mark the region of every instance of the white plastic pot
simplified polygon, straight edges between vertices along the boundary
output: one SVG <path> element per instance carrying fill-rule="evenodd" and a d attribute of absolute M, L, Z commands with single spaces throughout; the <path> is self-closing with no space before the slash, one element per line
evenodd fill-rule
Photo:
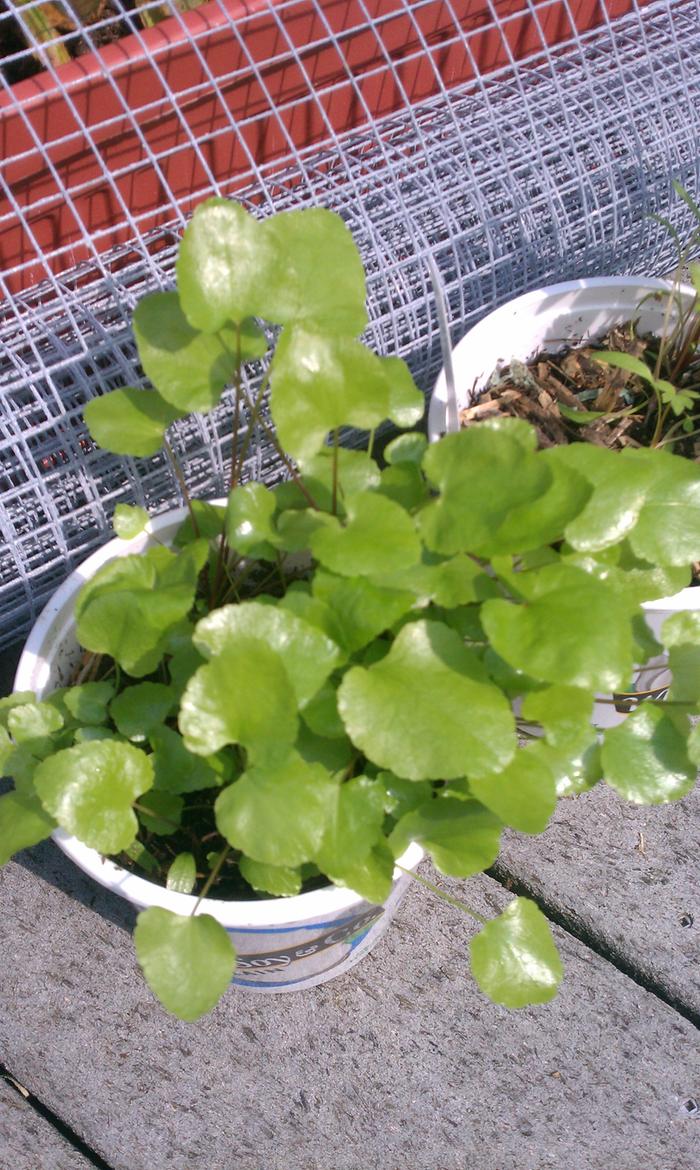
<path fill-rule="evenodd" d="M 451 352 L 458 410 L 473 403 L 494 372 L 517 360 L 526 363 L 542 351 L 555 352 L 601 338 L 613 327 L 635 319 L 641 334 L 659 334 L 663 329 L 671 284 L 667 281 L 634 277 L 602 277 L 560 283 L 522 295 L 491 312 L 466 334 Z M 657 636 L 666 617 L 679 611 L 700 609 L 700 587 L 689 587 L 672 596 L 644 603 L 647 622 Z M 663 692 L 671 682 L 665 656 L 659 656 L 638 667 L 634 677 L 634 694 Z M 445 432 L 447 413 L 447 386 L 443 370 L 436 383 L 429 407 L 428 434 L 434 442 Z M 617 725 L 635 704 L 635 699 L 620 696 L 616 704 L 595 703 L 593 723 L 602 728 Z M 678 291 L 684 305 L 689 305 L 695 300 L 695 289 L 682 285 Z M 669 320 L 675 321 L 675 311 L 672 306 Z"/>
<path fill-rule="evenodd" d="M 203 899 L 200 910 L 213 916 L 228 930 L 239 956 L 232 984 L 252 991 L 281 992 L 310 988 L 347 971 L 372 949 L 388 926 L 407 889 L 411 879 L 396 868 L 392 893 L 382 906 L 370 904 L 354 892 L 333 886 L 289 898 L 236 902 Z M 115 539 L 86 559 L 59 588 L 34 625 L 19 662 L 14 684 L 17 691 L 31 690 L 40 695 L 69 682 L 81 654 L 75 638 L 74 605 L 79 588 L 108 560 L 144 551 L 156 538 L 167 545 L 187 514 L 185 509 L 177 509 L 150 520 L 146 531 L 130 541 Z M 56 843 L 77 865 L 99 883 L 140 908 L 159 906 L 185 915 L 192 911 L 196 897 L 172 892 L 122 868 L 59 829 L 52 835 Z M 413 843 L 399 859 L 404 869 L 415 869 L 424 855 L 422 849 Z"/>

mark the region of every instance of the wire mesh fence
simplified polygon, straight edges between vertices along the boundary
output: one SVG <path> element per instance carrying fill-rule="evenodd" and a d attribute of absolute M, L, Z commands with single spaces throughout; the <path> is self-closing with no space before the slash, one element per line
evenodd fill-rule
<path fill-rule="evenodd" d="M 443 0 L 214 0 L 193 12 L 181 13 L 171 0 L 128 9 L 115 2 L 83 29 L 54 28 L 52 41 L 40 40 L 27 15 L 41 10 L 40 0 L 6 0 L 0 15 L 0 43 L 5 51 L 0 99 L 0 390 L 0 644 L 17 638 L 76 560 L 105 537 L 114 504 L 129 500 L 160 510 L 180 498 L 165 460 L 118 460 L 94 448 L 80 418 L 85 401 L 109 388 L 143 382 L 130 332 L 130 312 L 144 292 L 171 284 L 178 238 L 192 206 L 211 193 L 236 196 L 260 214 L 318 203 L 340 212 L 353 232 L 367 265 L 371 340 L 381 352 L 403 355 L 427 392 L 440 366 L 438 333 L 424 256 L 434 255 L 444 283 L 455 338 L 492 306 L 547 280 L 618 271 L 658 273 L 674 260 L 671 242 L 651 213 L 669 215 L 683 233 L 687 209 L 672 199 L 672 178 L 698 192 L 700 13 L 695 0 L 480 0 L 469 4 Z M 173 441 L 195 490 L 212 495 L 223 492 L 229 455 L 222 412 L 175 425 Z M 260 435 L 252 446 L 251 469 L 273 481 L 281 470 Z"/>

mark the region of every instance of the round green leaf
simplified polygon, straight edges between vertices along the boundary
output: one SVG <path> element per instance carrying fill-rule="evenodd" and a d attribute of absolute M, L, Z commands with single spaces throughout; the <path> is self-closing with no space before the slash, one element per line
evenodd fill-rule
<path fill-rule="evenodd" d="M 467 877 L 480 872 L 493 864 L 499 852 L 502 821 L 478 801 L 446 796 L 439 799 L 432 799 L 401 817 L 390 839 L 395 856 L 400 856 L 410 842 L 415 841 L 431 853 L 435 866 L 443 873 L 459 877 Z"/>
<path fill-rule="evenodd" d="M 259 758 L 282 751 L 295 742 L 297 732 L 297 703 L 293 688 L 279 655 L 261 640 L 239 637 L 228 645 L 207 664 L 198 669 L 188 683 L 181 701 L 179 725 L 187 750 L 199 755 L 211 755 L 227 744 L 240 744 Z"/>
<path fill-rule="evenodd" d="M 216 197 L 199 204 L 181 240 L 176 267 L 178 288 L 182 308 L 191 326 L 208 333 L 217 333 L 228 321 L 241 322 L 246 318 L 264 314 L 259 312 L 260 302 L 264 302 L 268 284 L 267 272 L 275 251 L 262 231 L 262 226 L 240 204 Z"/>
<path fill-rule="evenodd" d="M 133 841 L 138 827 L 136 818 L 131 806 L 137 798 L 152 786 L 153 770 L 149 756 L 132 745 L 111 740 L 85 742 L 59 752 L 42 762 L 34 773 L 35 788 L 45 808 L 68 833 L 74 835 L 86 845 L 106 854 L 117 854 Z"/>
<path fill-rule="evenodd" d="M 182 417 L 182 412 L 163 399 L 156 391 L 126 387 L 111 391 L 87 403 L 83 411 L 83 418 L 93 438 L 101 447 L 115 454 L 148 457 L 156 454 L 161 449 L 166 428 L 178 418 Z"/>
<path fill-rule="evenodd" d="M 61 729 L 64 723 L 63 717 L 58 710 L 46 702 L 34 702 L 14 707 L 10 710 L 7 717 L 7 726 L 10 733 L 18 744 L 44 738 Z"/>
<path fill-rule="evenodd" d="M 545 682 L 565 684 L 591 691 L 611 692 L 624 689 L 633 669 L 633 640 L 630 609 L 609 585 L 572 566 L 553 564 L 516 576 L 518 587 L 528 591 L 524 605 L 500 599 L 487 600 L 481 607 L 481 621 L 493 648 L 506 662 L 534 678 Z"/>
<path fill-rule="evenodd" d="M 470 779 L 469 786 L 474 796 L 501 819 L 506 824 L 524 833 L 537 834 L 544 830 L 556 806 L 556 786 L 554 774 L 539 757 L 524 747 L 519 749 L 514 758 L 498 775 Z"/>
<path fill-rule="evenodd" d="M 323 208 L 306 208 L 275 214 L 261 224 L 261 234 L 268 245 L 272 259 L 265 273 L 265 285 L 259 289 L 258 314 L 278 324 L 300 323 L 328 334 L 354 336 L 362 333 L 367 321 L 365 306 L 365 279 L 363 265 L 351 233 L 338 215 Z"/>
<path fill-rule="evenodd" d="M 430 480 L 441 490 L 439 498 L 426 506 L 419 515 L 420 529 L 429 548 L 447 555 L 464 551 L 489 557 L 500 553 L 523 552 L 561 537 L 565 525 L 579 506 L 577 494 L 571 495 L 564 475 L 555 480 L 552 470 L 534 449 L 534 432 L 524 424 L 506 427 L 483 423 L 478 426 L 447 435 L 429 447 L 423 460 L 423 467 Z M 555 493 L 555 507 L 549 508 L 549 490 Z M 506 422 L 519 424 L 520 420 L 511 419 Z"/>
<path fill-rule="evenodd" d="M 102 681 L 86 683 L 70 688 L 63 694 L 63 700 L 66 708 L 73 717 L 82 724 L 97 725 L 107 721 L 107 706 L 114 693 L 115 685 L 110 679 Z"/>
<path fill-rule="evenodd" d="M 121 539 L 129 541 L 142 532 L 149 520 L 149 514 L 144 508 L 123 504 L 117 504 L 114 511 L 112 524 L 115 534 Z"/>
<path fill-rule="evenodd" d="M 240 778 L 221 792 L 215 804 L 216 823 L 220 832 L 231 845 L 257 861 L 273 866 L 294 867 L 313 859 L 320 846 L 333 806 L 336 784 L 323 766 L 306 762 L 295 753 L 291 753 L 273 766 L 249 768 Z"/>
<path fill-rule="evenodd" d="M 380 359 L 357 340 L 312 332 L 305 327 L 286 328 L 280 337 L 271 366 L 271 411 L 282 446 L 302 464 L 315 456 L 325 444 L 328 433 L 340 427 L 351 426 L 368 430 L 376 428 L 389 414 L 389 383 Z"/>
<path fill-rule="evenodd" d="M 483 666 L 455 632 L 434 621 L 419 621 L 403 626 L 386 657 L 368 669 L 355 667 L 347 673 L 338 691 L 338 708 L 351 740 L 377 765 L 412 780 L 452 778 L 492 773 L 507 765 L 514 755 L 516 743 L 512 711 L 500 691 L 490 683 Z"/>
<path fill-rule="evenodd" d="M 224 927 L 209 915 L 185 917 L 159 907 L 152 907 L 139 913 L 134 938 L 136 954 L 148 985 L 166 1009 L 181 1019 L 188 1021 L 195 1020 L 213 1008 L 229 986 L 235 969 L 236 951 Z"/>
<path fill-rule="evenodd" d="M 415 426 L 423 416 L 425 409 L 425 398 L 416 385 L 408 367 L 402 359 L 394 356 L 386 356 L 381 359 L 387 377 L 389 388 L 389 404 L 387 416 L 399 428 L 409 428 Z"/>
<path fill-rule="evenodd" d="M 584 477 L 592 488 L 590 496 L 579 514 L 568 523 L 565 530 L 565 537 L 572 547 L 583 552 L 591 552 L 608 548 L 620 541 L 635 527 L 651 485 L 651 477 L 647 468 L 641 465 L 630 465 L 626 459 L 619 458 L 620 453 L 586 443 L 576 443 L 553 448 L 547 454 L 548 461 L 562 472 L 573 472 Z"/>
<path fill-rule="evenodd" d="M 302 882 L 300 870 L 297 868 L 267 865 L 247 857 L 242 857 L 239 862 L 239 867 L 242 875 L 249 884 L 256 890 L 277 897 L 284 897 L 295 896 L 301 892 Z"/>
<path fill-rule="evenodd" d="M 325 614 L 330 614 L 326 628 L 332 630 L 333 636 L 349 655 L 356 652 L 385 630 L 389 629 L 405 614 L 410 610 L 415 601 L 415 594 L 405 589 L 385 588 L 360 577 L 349 578 L 337 576 L 320 570 L 315 573 L 313 583 L 313 600 L 323 604 Z"/>
<path fill-rule="evenodd" d="M 580 747 L 587 743 L 591 736 L 591 718 L 593 707 L 593 695 L 584 690 L 562 685 L 546 687 L 526 694 L 522 703 L 521 713 L 523 718 L 540 724 L 548 741 L 554 746 Z"/>
<path fill-rule="evenodd" d="M 188 852 L 181 852 L 175 858 L 169 867 L 166 882 L 166 888 L 175 892 L 189 894 L 193 891 L 196 881 L 196 865 L 194 855 Z"/>
<path fill-rule="evenodd" d="M 337 688 L 330 682 L 326 682 L 305 706 L 303 712 L 303 719 L 308 726 L 316 735 L 333 739 L 338 738 L 345 738 L 345 729 L 338 712 L 337 701 Z"/>
<path fill-rule="evenodd" d="M 700 611 L 687 611 L 674 614 L 663 623 L 661 634 L 663 643 L 669 650 L 668 661 L 672 676 L 672 684 L 669 694 L 670 700 L 697 702 L 700 698 Z"/>
<path fill-rule="evenodd" d="M 312 698 L 323 684 L 341 659 L 342 655 L 337 645 L 316 627 L 286 609 L 252 601 L 222 607 L 200 620 L 195 629 L 194 640 L 196 646 L 205 654 L 216 656 L 229 649 L 234 649 L 241 639 L 259 639 L 278 654 L 297 697 L 298 704 L 302 706 Z"/>
<path fill-rule="evenodd" d="M 230 547 L 243 554 L 256 550 L 256 546 L 264 542 L 277 543 L 277 535 L 272 523 L 272 519 L 276 506 L 275 494 L 259 482 L 250 482 L 236 487 L 229 495 L 226 517 L 226 534 Z"/>
<path fill-rule="evenodd" d="M 12 791 L 0 796 L 0 865 L 4 865 L 14 854 L 39 842 L 50 836 L 56 826 L 56 822 L 49 816 L 38 799 L 33 794 Z"/>
<path fill-rule="evenodd" d="M 351 889 L 372 904 L 380 905 L 385 902 L 391 892 L 393 882 L 394 856 L 391 849 L 385 839 L 380 838 L 362 859 L 351 863 L 340 861 L 333 876 L 334 884 Z"/>
<path fill-rule="evenodd" d="M 187 413 L 193 411 L 206 412 L 218 405 L 223 389 L 232 380 L 237 364 L 237 329 L 229 324 L 215 332 L 203 332 L 192 327 L 185 316 L 177 292 L 158 292 L 143 298 L 137 306 L 133 316 L 133 328 L 142 366 L 148 378 L 162 397 L 179 411 Z M 261 353 L 267 348 L 262 337 Z"/>
<path fill-rule="evenodd" d="M 127 738 L 135 740 L 144 740 L 150 733 L 164 724 L 167 717 L 172 711 L 175 701 L 175 696 L 172 688 L 161 683 L 143 682 L 128 687 L 113 699 L 110 705 L 110 713 L 119 732 Z"/>
<path fill-rule="evenodd" d="M 317 560 L 330 570 L 344 576 L 371 576 L 400 570 L 413 565 L 419 560 L 421 548 L 411 517 L 399 504 L 375 492 L 365 492 L 352 497 L 347 504 L 348 519 L 345 526 L 319 526 L 310 536 L 310 547 Z"/>
<path fill-rule="evenodd" d="M 661 705 L 644 702 L 618 726 L 605 731 L 602 752 L 602 763 L 605 780 L 625 798 L 636 803 L 655 804 L 678 799 L 687 794 L 695 784 L 697 768 L 688 755 L 688 740 L 690 725 L 687 717 L 671 713 Z"/>
<path fill-rule="evenodd" d="M 332 879 L 346 868 L 362 861 L 382 834 L 385 792 L 381 784 L 362 775 L 336 786 L 329 804 L 328 817 L 321 844 L 314 859 L 320 870 Z"/>
<path fill-rule="evenodd" d="M 492 1000 L 509 1008 L 516 1008 L 548 1002 L 554 997 L 563 976 L 562 965 L 546 919 L 534 902 L 518 896 L 500 916 L 490 922 L 471 940 L 470 949 L 472 973 L 482 991 Z"/>
<path fill-rule="evenodd" d="M 418 431 L 400 435 L 389 443 L 384 450 L 384 457 L 388 464 L 395 465 L 405 462 L 420 467 L 428 445 L 427 437 Z"/>
<path fill-rule="evenodd" d="M 167 836 L 175 832 L 179 829 L 184 803 L 182 797 L 166 790 L 153 788 L 138 801 L 138 812 L 139 820 L 146 830 L 158 836 Z"/>
<path fill-rule="evenodd" d="M 209 760 L 187 750 L 180 735 L 167 726 L 163 726 L 150 731 L 149 740 L 153 751 L 151 757 L 154 769 L 154 788 L 175 793 L 182 793 L 220 786 L 222 779 Z"/>
<path fill-rule="evenodd" d="M 639 463 L 649 470 L 652 481 L 637 524 L 629 538 L 633 550 L 641 558 L 652 563 L 675 566 L 685 566 L 700 559 L 700 467 L 693 461 L 658 450 L 639 449 L 634 451 L 617 453 L 625 460 L 626 470 Z"/>
<path fill-rule="evenodd" d="M 160 547 L 143 554 L 119 558 L 105 564 L 81 590 L 76 604 L 77 634 L 81 644 L 94 652 L 111 655 L 131 676 L 141 677 L 155 670 L 164 652 L 169 632 L 186 617 L 193 604 L 199 573 L 208 554 L 208 543 L 203 539 L 190 545 L 177 554 Z"/>

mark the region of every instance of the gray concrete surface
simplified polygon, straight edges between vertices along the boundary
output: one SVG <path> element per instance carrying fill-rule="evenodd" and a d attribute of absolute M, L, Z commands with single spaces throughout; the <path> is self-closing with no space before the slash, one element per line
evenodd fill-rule
<path fill-rule="evenodd" d="M 592 945 L 555 930 L 567 971 L 564 986 L 553 1004 L 512 1013 L 488 1003 L 471 981 L 466 958 L 471 922 L 414 886 L 387 936 L 356 970 L 309 993 L 265 998 L 232 991 L 207 1019 L 188 1026 L 165 1015 L 144 987 L 132 953 L 130 907 L 87 880 L 49 841 L 0 870 L 0 1063 L 32 1093 L 28 1103 L 0 1081 L 0 1170 L 211 1170 L 591 1170 L 696 1170 L 700 1163 L 700 1050 L 697 1030 L 676 1011 L 619 970 L 619 966 L 691 1009 L 698 1003 L 697 878 L 699 792 L 663 809 L 635 809 L 601 789 L 562 806 L 544 838 L 506 837 L 502 873 L 526 884 Z M 496 912 L 509 896 L 498 883 L 484 876 L 469 883 L 444 883 L 483 912 Z M 66 1128 L 66 1139 L 33 1108 L 32 1100 L 42 1103 Z M 0 684 L 12 682 L 13 655 L 0 658 Z M 88 1152 L 70 1145 L 70 1133 Z"/>
<path fill-rule="evenodd" d="M 139 978 L 125 926 L 129 915 L 117 898 L 93 887 L 48 843 L 35 851 L 30 865 L 11 862 L 0 877 L 3 912 L 0 945 L 0 1055 L 7 1068 L 116 1170 L 442 1170 L 697 1170 L 700 1129 L 683 1103 L 700 1095 L 700 1047 L 694 1027 L 570 936 L 557 931 L 568 974 L 558 999 L 547 1006 L 512 1013 L 488 1003 L 471 982 L 465 959 L 471 925 L 467 919 L 414 886 L 386 940 L 352 973 L 308 993 L 269 998 L 231 992 L 210 1017 L 190 1026 L 164 1016 Z M 480 911 L 496 911 L 508 897 L 498 884 L 484 877 L 468 883 L 468 895 Z"/>
<path fill-rule="evenodd" d="M 684 800 L 656 807 L 631 805 L 603 784 L 576 799 L 561 802 L 546 832 L 536 839 L 509 832 L 498 865 L 499 876 L 516 878 L 576 930 L 596 939 L 618 964 L 634 970 L 647 986 L 657 987 L 669 998 L 700 1019 L 700 784 Z"/>
<path fill-rule="evenodd" d="M 92 1163 L 88 1161 L 27 1103 L 28 1102 L 0 1076 L 0 1170 L 92 1170 Z"/>

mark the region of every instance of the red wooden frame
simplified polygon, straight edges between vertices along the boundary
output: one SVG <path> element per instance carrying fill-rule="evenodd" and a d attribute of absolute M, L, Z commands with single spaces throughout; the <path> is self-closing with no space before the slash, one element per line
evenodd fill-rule
<path fill-rule="evenodd" d="M 397 0 L 322 0 L 323 17 L 334 33 L 341 52 L 329 38 L 316 1 L 301 0 L 280 10 L 284 31 L 264 0 L 222 0 L 113 44 L 58 69 L 64 93 L 49 73 L 19 84 L 0 98 L 0 147 L 4 177 L 22 213 L 18 216 L 9 199 L 0 198 L 0 267 L 12 292 L 20 291 L 52 271 L 56 272 L 130 238 L 127 208 L 143 232 L 173 219 L 173 203 L 188 212 L 209 183 L 206 166 L 218 180 L 242 175 L 241 182 L 250 180 L 250 158 L 267 169 L 297 151 L 366 122 L 368 112 L 375 119 L 473 78 L 560 43 L 634 9 L 633 0 L 536 0 L 536 18 L 525 0 L 494 0 L 501 26 L 496 28 L 486 0 L 437 1 L 415 9 L 410 17 Z M 465 40 L 457 38 L 453 13 L 458 11 Z M 241 39 L 232 36 L 230 20 L 236 20 Z M 219 92 L 214 92 L 207 70 L 216 79 Z"/>

